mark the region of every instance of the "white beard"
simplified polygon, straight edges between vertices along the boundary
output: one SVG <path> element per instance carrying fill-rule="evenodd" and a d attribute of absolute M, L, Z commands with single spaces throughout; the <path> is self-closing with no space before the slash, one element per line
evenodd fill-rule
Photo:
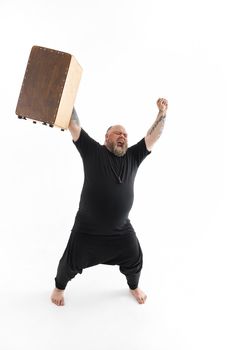
<path fill-rule="evenodd" d="M 124 156 L 126 152 L 128 147 L 128 146 L 126 142 L 122 147 L 117 145 L 115 145 L 112 143 L 108 142 L 107 145 L 109 150 L 115 155 L 119 157 Z"/>
<path fill-rule="evenodd" d="M 113 152 L 115 155 L 120 157 L 125 155 L 125 154 L 127 150 L 127 146 L 125 144 L 123 147 L 119 146 L 116 145 L 114 148 Z"/>

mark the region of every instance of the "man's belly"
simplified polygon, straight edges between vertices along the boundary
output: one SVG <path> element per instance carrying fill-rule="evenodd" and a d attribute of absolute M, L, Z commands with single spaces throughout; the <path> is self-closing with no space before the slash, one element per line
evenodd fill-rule
<path fill-rule="evenodd" d="M 115 228 L 125 224 L 128 218 L 129 213 L 132 207 L 134 195 L 133 192 L 133 187 L 125 184 L 118 184 L 110 185 L 106 184 L 101 186 L 84 186 L 81 196 L 79 211 L 84 220 L 93 225 L 100 227 L 104 227 Z"/>

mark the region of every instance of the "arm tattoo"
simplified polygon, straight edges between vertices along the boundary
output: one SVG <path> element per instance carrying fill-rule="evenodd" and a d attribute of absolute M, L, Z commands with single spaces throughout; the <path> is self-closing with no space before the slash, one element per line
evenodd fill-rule
<path fill-rule="evenodd" d="M 161 115 L 163 116 L 159 116 L 161 117 L 157 120 L 155 122 L 152 126 L 149 132 L 149 135 L 151 135 L 161 121 L 163 121 L 166 117 L 166 115 Z"/>
<path fill-rule="evenodd" d="M 80 120 L 79 119 L 76 111 L 74 107 L 73 109 L 71 117 L 71 120 L 75 121 L 77 125 L 80 125 Z"/>

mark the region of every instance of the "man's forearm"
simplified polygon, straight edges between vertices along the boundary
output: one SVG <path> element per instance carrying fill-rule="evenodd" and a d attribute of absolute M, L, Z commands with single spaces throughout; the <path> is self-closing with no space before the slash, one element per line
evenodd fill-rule
<path fill-rule="evenodd" d="M 79 119 L 76 111 L 74 107 L 73 109 L 70 122 L 74 123 L 79 126 L 80 126 L 80 120 Z"/>
<path fill-rule="evenodd" d="M 73 109 L 70 122 L 69 125 L 69 130 L 71 134 L 74 141 L 77 141 L 80 135 L 81 128 L 80 124 L 80 120 L 79 119 L 76 111 L 74 107 Z"/>
<path fill-rule="evenodd" d="M 166 112 L 160 110 L 157 116 L 156 120 L 148 131 L 147 134 L 147 136 L 150 136 L 156 139 L 160 136 L 164 126 L 166 116 Z"/>

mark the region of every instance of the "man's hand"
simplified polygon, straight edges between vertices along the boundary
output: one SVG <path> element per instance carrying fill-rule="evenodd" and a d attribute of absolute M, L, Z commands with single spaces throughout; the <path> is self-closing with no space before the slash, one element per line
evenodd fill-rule
<path fill-rule="evenodd" d="M 163 98 L 159 98 L 157 101 L 157 106 L 160 112 L 163 112 L 165 115 L 168 107 L 168 102 L 167 100 Z"/>

